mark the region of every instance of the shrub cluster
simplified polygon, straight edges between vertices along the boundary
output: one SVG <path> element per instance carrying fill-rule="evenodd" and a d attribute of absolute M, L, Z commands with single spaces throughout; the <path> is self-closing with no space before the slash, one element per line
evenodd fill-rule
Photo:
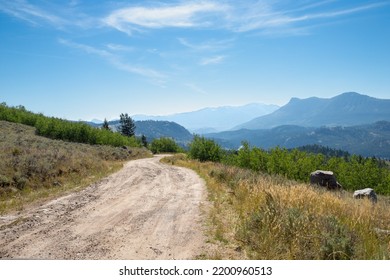
<path fill-rule="evenodd" d="M 220 146 L 214 141 L 210 139 L 207 139 L 204 137 L 199 136 L 195 135 L 193 141 L 190 143 L 189 148 L 189 154 L 190 158 L 195 159 L 196 159 L 202 162 L 209 161 L 218 162 L 221 160 L 222 156 L 222 151 Z"/>
<path fill-rule="evenodd" d="M 150 143 L 149 147 L 151 151 L 155 154 L 160 153 L 175 153 L 183 151 L 183 150 L 172 138 L 162 137 L 161 138 L 155 139 Z"/>

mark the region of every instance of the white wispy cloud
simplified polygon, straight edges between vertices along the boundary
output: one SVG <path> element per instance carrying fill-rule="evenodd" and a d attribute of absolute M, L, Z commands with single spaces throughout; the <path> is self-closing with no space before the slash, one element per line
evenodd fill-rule
<path fill-rule="evenodd" d="M 307 26 L 312 26 L 314 21 L 335 19 L 390 4 L 387 0 L 374 3 L 367 1 L 368 4 L 355 4 L 351 1 L 348 8 L 340 8 L 340 5 L 334 5 L 335 0 L 316 1 L 312 0 L 282 1 L 276 0 L 268 1 L 250 0 L 244 1 L 222 0 L 209 0 L 191 1 L 178 0 L 172 3 L 147 1 L 110 11 L 107 16 L 92 15 L 83 11 L 83 2 L 78 0 L 70 0 L 63 4 L 47 1 L 12 0 L 0 0 L 0 12 L 6 13 L 12 16 L 36 25 L 48 24 L 56 28 L 61 29 L 69 26 L 86 29 L 92 29 L 107 27 L 132 35 L 136 32 L 144 32 L 149 29 L 176 28 L 188 29 L 195 28 L 202 28 L 210 30 L 226 30 L 232 32 L 239 33 L 255 31 L 263 33 L 271 33 L 273 29 L 280 33 L 291 31 L 292 35 L 297 34 L 294 28 L 303 28 Z M 180 39 L 182 44 L 191 47 L 190 43 L 184 39 Z M 111 5 L 105 4 L 108 10 Z"/>
<path fill-rule="evenodd" d="M 372 4 L 360 5 L 349 8 L 334 10 L 332 4 L 335 0 L 315 1 L 296 1 L 287 3 L 290 5 L 285 5 L 280 1 L 264 1 L 252 0 L 243 2 L 239 1 L 226 0 L 222 1 L 212 0 L 206 0 L 202 1 L 183 1 L 168 5 L 159 4 L 154 6 L 144 5 L 127 7 L 113 11 L 106 17 L 102 20 L 106 25 L 131 35 L 135 32 L 142 32 L 148 29 L 164 28 L 168 27 L 183 28 L 196 28 L 223 29 L 239 33 L 254 31 L 259 31 L 268 32 L 273 29 L 278 29 L 285 28 L 286 31 L 290 30 L 294 33 L 293 25 L 299 23 L 309 23 L 314 20 L 325 19 L 340 17 L 389 4 L 385 2 L 380 2 Z M 193 47 L 186 39 L 179 38 L 180 43 L 189 47 Z M 324 12 L 315 12 L 320 6 Z"/>
<path fill-rule="evenodd" d="M 224 13 L 226 6 L 220 3 L 208 1 L 200 1 L 196 2 L 185 2 L 169 6 L 163 5 L 152 7 L 147 6 L 129 7 L 113 11 L 110 15 L 103 19 L 106 24 L 120 31 L 131 34 L 135 31 L 140 31 L 144 28 L 161 28 L 168 27 L 185 28 L 207 26 L 213 24 L 212 19 L 208 19 L 207 15 L 214 16 L 220 13 Z"/>
<path fill-rule="evenodd" d="M 306 24 L 309 26 L 315 20 L 327 19 L 340 17 L 380 7 L 381 6 L 386 5 L 386 3 L 382 2 L 372 4 L 356 6 L 352 8 L 339 9 L 328 11 L 326 7 L 323 8 L 324 12 L 315 12 L 311 9 L 321 6 L 325 6 L 335 1 L 321 1 L 302 6 L 297 5 L 297 7 L 292 9 L 284 9 L 279 7 L 273 2 L 268 3 L 258 2 L 235 10 L 235 12 L 229 15 L 229 28 L 236 32 L 247 32 L 256 30 L 257 31 L 269 32 L 276 29 L 278 33 L 282 27 L 286 31 L 291 31 L 293 35 L 295 33 L 294 24 Z M 242 10 L 238 14 L 237 10 Z M 300 26 L 301 30 L 304 27 Z M 296 2 L 299 4 L 300 0 Z"/>
<path fill-rule="evenodd" d="M 199 64 L 203 66 L 210 65 L 219 64 L 223 62 L 225 60 L 226 56 L 222 55 L 218 55 L 220 56 L 216 56 L 205 58 L 202 59 Z"/>
<path fill-rule="evenodd" d="M 6 0 L 0 0 L 0 11 L 14 17 L 27 22 L 36 26 L 43 26 L 41 25 L 50 26 L 62 30 L 67 29 L 67 27 L 73 27 L 85 29 L 95 28 L 101 26 L 100 20 L 79 11 L 78 7 L 81 3 L 78 1 L 71 1 L 64 5 L 52 2 L 42 1 L 12 0 L 14 1 Z"/>
<path fill-rule="evenodd" d="M 130 52 L 134 51 L 134 48 L 129 46 L 125 46 L 120 44 L 118 44 L 111 43 L 106 45 L 107 47 L 108 48 L 113 51 L 128 52 Z"/>
<path fill-rule="evenodd" d="M 188 88 L 197 93 L 203 94 L 203 95 L 207 94 L 207 91 L 203 89 L 197 85 L 193 83 L 187 83 L 183 85 L 187 87 L 188 87 Z"/>
<path fill-rule="evenodd" d="M 37 25 L 41 21 L 47 22 L 54 25 L 59 26 L 66 25 L 67 21 L 60 17 L 52 13 L 34 5 L 33 5 L 26 1 L 22 0 L 16 0 L 12 1 L 0 1 L 0 10 L 10 15 L 20 19 Z"/>
<path fill-rule="evenodd" d="M 226 49 L 232 46 L 232 44 L 234 41 L 234 39 L 216 40 L 210 40 L 198 43 L 194 43 L 189 41 L 188 39 L 182 38 L 178 38 L 178 41 L 184 46 L 192 50 L 201 52 L 204 51 L 218 51 Z"/>
<path fill-rule="evenodd" d="M 97 55 L 118 69 L 124 71 L 142 76 L 151 79 L 155 84 L 164 85 L 166 76 L 160 72 L 151 68 L 141 66 L 137 65 L 132 65 L 124 61 L 120 57 L 113 53 L 109 51 L 103 49 L 99 49 L 88 45 L 77 43 L 68 40 L 62 39 L 58 39 L 59 43 L 72 48 L 81 50 L 89 54 Z"/>

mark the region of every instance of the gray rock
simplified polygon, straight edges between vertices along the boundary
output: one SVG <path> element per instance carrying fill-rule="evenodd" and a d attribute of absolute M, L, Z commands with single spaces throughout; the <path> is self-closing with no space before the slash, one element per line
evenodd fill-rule
<path fill-rule="evenodd" d="M 375 192 L 372 188 L 364 188 L 366 189 L 357 190 L 354 192 L 353 197 L 356 199 L 361 199 L 366 198 L 370 199 L 373 203 L 376 203 L 377 201 L 377 196 Z"/>
<path fill-rule="evenodd" d="M 337 181 L 332 171 L 330 171 L 316 170 L 310 174 L 310 183 L 314 185 L 318 185 L 324 187 L 325 187 L 330 190 L 332 190 L 341 189 L 342 187 Z"/>

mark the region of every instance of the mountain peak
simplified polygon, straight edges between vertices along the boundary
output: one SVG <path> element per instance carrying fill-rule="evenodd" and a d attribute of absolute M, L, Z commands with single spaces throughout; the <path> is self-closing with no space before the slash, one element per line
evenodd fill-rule
<path fill-rule="evenodd" d="M 353 99 L 360 98 L 358 99 L 363 98 L 373 98 L 356 92 L 347 92 L 343 93 L 332 98 L 335 99 Z"/>
<path fill-rule="evenodd" d="M 350 96 L 348 97 L 355 96 L 366 96 L 356 92 L 345 92 L 341 94 L 337 96 L 339 96 L 339 97 L 343 96 L 347 97 Z"/>
<path fill-rule="evenodd" d="M 335 126 L 339 125 L 346 126 L 364 124 L 384 120 L 390 121 L 390 99 L 379 99 L 354 92 L 346 92 L 331 98 L 324 98 L 312 97 L 304 99 L 292 98 L 289 103 L 272 113 L 252 120 L 239 126 L 235 127 L 235 129 L 245 128 L 250 129 L 259 129 L 270 128 L 282 125 L 298 125 L 308 127 L 331 126 Z"/>

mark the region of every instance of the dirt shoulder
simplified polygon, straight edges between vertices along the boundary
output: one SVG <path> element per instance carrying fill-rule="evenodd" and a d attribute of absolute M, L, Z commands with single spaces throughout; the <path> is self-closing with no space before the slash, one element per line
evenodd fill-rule
<path fill-rule="evenodd" d="M 195 172 L 188 169 L 172 166 L 160 163 L 161 156 L 150 158 L 130 161 L 120 171 L 81 191 L 52 201 L 36 208 L 27 210 L 12 216 L 0 216 L 0 258 L 7 259 L 165 259 L 194 259 L 205 250 L 205 238 L 203 232 L 204 218 L 201 213 L 201 208 L 206 199 L 206 192 L 204 183 Z"/>

